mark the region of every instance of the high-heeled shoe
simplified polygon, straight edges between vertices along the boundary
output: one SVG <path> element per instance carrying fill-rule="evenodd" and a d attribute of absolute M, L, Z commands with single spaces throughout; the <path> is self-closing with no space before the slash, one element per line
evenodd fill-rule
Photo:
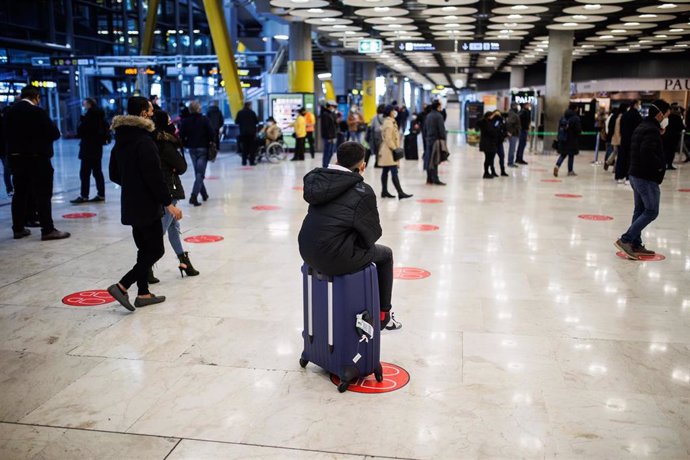
<path fill-rule="evenodd" d="M 177 256 L 180 263 L 178 267 L 180 271 L 181 277 L 184 277 L 184 273 L 188 276 L 196 276 L 200 274 L 200 272 L 194 268 L 188 256 L 188 252 L 185 252 Z"/>
<path fill-rule="evenodd" d="M 153 270 L 154 269 L 150 268 L 148 274 L 148 283 L 151 284 L 155 284 L 160 282 L 160 280 L 154 276 Z"/>
<path fill-rule="evenodd" d="M 209 195 L 207 194 L 202 194 L 202 199 L 204 202 L 208 201 L 209 197 Z"/>

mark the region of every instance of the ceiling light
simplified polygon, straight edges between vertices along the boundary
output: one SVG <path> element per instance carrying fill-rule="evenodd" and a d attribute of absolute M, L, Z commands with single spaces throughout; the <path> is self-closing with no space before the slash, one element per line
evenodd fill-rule
<path fill-rule="evenodd" d="M 442 17 L 444 18 L 442 19 L 449 20 L 454 20 L 458 18 L 457 16 L 451 15 L 449 16 Z"/>
<path fill-rule="evenodd" d="M 519 14 L 512 14 L 507 16 L 509 20 L 510 19 L 521 19 L 523 16 Z"/>
<path fill-rule="evenodd" d="M 511 8 L 511 9 L 516 10 L 524 10 L 529 9 L 529 7 L 525 5 L 516 5 L 512 7 Z"/>
<path fill-rule="evenodd" d="M 603 7 L 599 4 L 586 4 L 584 7 L 584 9 L 591 10 L 597 10 L 602 8 Z"/>
<path fill-rule="evenodd" d="M 457 10 L 457 7 L 453 6 L 447 6 L 442 8 L 442 11 L 446 12 L 455 11 Z"/>
<path fill-rule="evenodd" d="M 581 48 L 594 48 L 594 45 L 587 44 L 583 44 L 582 46 L 581 44 Z"/>
<path fill-rule="evenodd" d="M 668 38 L 668 36 L 664 34 L 660 34 L 656 36 L 659 38 Z"/>
<path fill-rule="evenodd" d="M 351 31 L 345 31 L 345 33 L 344 31 L 345 35 L 353 35 L 357 32 Z"/>
<path fill-rule="evenodd" d="M 385 16 L 387 17 L 383 17 L 382 20 L 387 21 L 396 21 L 396 18 L 389 16 Z"/>
<path fill-rule="evenodd" d="M 453 29 L 457 29 L 459 26 L 459 24 L 454 24 L 450 23 L 452 24 L 445 24 L 445 26 L 444 27 Z"/>
<path fill-rule="evenodd" d="M 498 58 L 490 56 L 485 59 L 488 61 L 493 61 L 497 59 Z"/>
<path fill-rule="evenodd" d="M 515 27 L 519 25 L 516 23 L 504 23 L 504 26 L 509 28 L 511 27 Z"/>
<path fill-rule="evenodd" d="M 306 3 L 310 1 L 311 0 L 292 0 L 293 3 Z"/>
<path fill-rule="evenodd" d="M 324 18 L 323 17 L 322 22 L 334 22 L 337 20 L 334 18 Z"/>
<path fill-rule="evenodd" d="M 675 29 L 670 29 L 670 32 L 675 33 L 679 32 L 683 32 L 685 30 L 681 28 L 673 28 Z"/>
<path fill-rule="evenodd" d="M 618 48 L 618 51 L 622 51 L 626 52 L 631 50 L 628 48 Z"/>
<path fill-rule="evenodd" d="M 622 29 L 614 29 L 610 31 L 612 32 L 610 33 L 626 33 L 626 30 Z"/>
<path fill-rule="evenodd" d="M 376 12 L 386 12 L 390 10 L 390 8 L 388 7 L 375 7 L 374 10 Z"/>
<path fill-rule="evenodd" d="M 672 3 L 667 3 L 659 6 L 656 8 L 663 9 L 672 9 L 677 8 L 677 5 Z"/>
<path fill-rule="evenodd" d="M 599 37 L 599 38 L 603 40 L 608 39 L 614 38 L 614 36 L 612 35 L 603 35 Z"/>
<path fill-rule="evenodd" d="M 310 13 L 320 14 L 324 12 L 324 10 L 320 8 L 311 8 L 307 10 Z"/>
<path fill-rule="evenodd" d="M 394 29 L 396 28 L 400 28 L 403 26 L 400 24 L 391 24 L 387 27 Z"/>
<path fill-rule="evenodd" d="M 588 17 L 584 15 L 575 15 L 571 17 L 576 20 L 586 20 Z"/>
<path fill-rule="evenodd" d="M 641 40 L 638 42 L 642 44 L 647 43 L 652 43 L 652 40 Z"/>
<path fill-rule="evenodd" d="M 642 14 L 641 13 L 640 18 L 655 18 L 658 16 L 655 14 Z"/>
<path fill-rule="evenodd" d="M 568 22 L 563 24 L 565 27 L 575 27 L 579 25 L 578 23 L 572 22 Z"/>
<path fill-rule="evenodd" d="M 641 24 L 638 22 L 628 22 L 623 24 L 626 26 L 638 26 Z"/>
<path fill-rule="evenodd" d="M 690 46 L 686 44 L 677 44 L 673 46 L 676 47 L 680 47 L 684 48 Z"/>
<path fill-rule="evenodd" d="M 273 38 L 277 40 L 288 40 L 289 38 L 289 36 L 287 35 L 275 35 Z"/>

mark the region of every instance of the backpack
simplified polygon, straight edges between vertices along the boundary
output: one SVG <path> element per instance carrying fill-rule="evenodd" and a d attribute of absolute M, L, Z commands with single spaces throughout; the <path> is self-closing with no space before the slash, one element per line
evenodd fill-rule
<path fill-rule="evenodd" d="M 562 117 L 559 122 L 558 133 L 558 142 L 560 143 L 567 142 L 568 138 L 569 124 L 569 120 L 564 117 Z"/>

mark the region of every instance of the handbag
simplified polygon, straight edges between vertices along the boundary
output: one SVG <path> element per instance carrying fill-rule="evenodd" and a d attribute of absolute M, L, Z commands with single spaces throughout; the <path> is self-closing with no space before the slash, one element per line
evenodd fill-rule
<path fill-rule="evenodd" d="M 394 161 L 398 161 L 404 157 L 404 150 L 401 148 L 397 148 L 392 151 Z"/>
<path fill-rule="evenodd" d="M 212 162 L 216 160 L 218 154 L 218 150 L 217 146 L 215 142 L 211 142 L 209 143 L 208 152 L 208 160 Z"/>

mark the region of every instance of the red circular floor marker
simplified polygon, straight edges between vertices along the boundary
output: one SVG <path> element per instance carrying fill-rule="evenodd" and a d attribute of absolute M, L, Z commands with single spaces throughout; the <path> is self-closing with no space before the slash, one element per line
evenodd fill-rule
<path fill-rule="evenodd" d="M 247 171 L 252 170 L 255 168 L 251 166 L 244 166 L 239 168 L 241 170 Z"/>
<path fill-rule="evenodd" d="M 577 217 L 584 220 L 601 221 L 609 221 L 614 219 L 613 217 L 605 215 L 587 214 L 582 214 L 584 215 L 580 215 Z"/>
<path fill-rule="evenodd" d="M 659 254 L 654 254 L 656 255 L 646 256 L 638 256 L 639 258 L 638 262 L 639 261 L 662 261 L 666 259 L 667 258 L 663 255 Z M 624 252 L 620 251 L 615 255 L 623 259 L 630 260 Z"/>
<path fill-rule="evenodd" d="M 184 239 L 185 242 L 194 243 L 212 243 L 222 241 L 224 237 L 217 235 L 197 235 L 195 236 L 191 236 Z"/>
<path fill-rule="evenodd" d="M 304 187 L 302 186 L 296 186 L 292 187 L 292 190 L 299 191 L 303 191 L 304 189 Z"/>
<path fill-rule="evenodd" d="M 218 176 L 212 175 L 214 176 L 206 176 L 205 179 L 208 180 L 218 180 L 221 178 Z"/>
<path fill-rule="evenodd" d="M 439 229 L 440 227 L 435 225 L 427 224 L 411 224 L 405 226 L 404 229 L 407 230 L 424 232 L 435 231 Z"/>
<path fill-rule="evenodd" d="M 83 212 L 79 213 L 71 213 L 63 215 L 62 217 L 68 219 L 83 219 L 95 217 L 98 214 L 94 213 L 86 212 Z"/>
<path fill-rule="evenodd" d="M 547 170 L 548 169 L 540 168 L 529 168 L 530 171 L 539 172 L 546 172 Z"/>
<path fill-rule="evenodd" d="M 393 364 L 382 362 L 383 374 L 383 382 L 377 382 L 373 374 L 352 382 L 348 387 L 348 391 L 371 394 L 376 393 L 385 393 L 399 390 L 409 383 L 410 377 L 409 373 L 404 369 Z M 340 385 L 340 378 L 331 374 L 331 381 L 336 385 Z"/>
<path fill-rule="evenodd" d="M 423 269 L 412 267 L 395 267 L 394 270 L 394 278 L 404 280 L 418 280 L 426 278 L 432 275 L 430 272 Z"/>
<path fill-rule="evenodd" d="M 556 197 L 563 198 L 582 198 L 582 195 L 574 194 L 563 193 L 561 194 L 555 194 Z"/>
<path fill-rule="evenodd" d="M 62 299 L 62 303 L 67 305 L 79 307 L 91 307 L 104 305 L 115 301 L 115 299 L 109 294 L 107 290 L 90 290 L 86 291 L 82 291 L 73 293 L 66 296 Z"/>
<path fill-rule="evenodd" d="M 559 183 L 563 181 L 559 179 L 543 179 L 540 181 L 548 183 Z"/>
<path fill-rule="evenodd" d="M 418 199 L 417 202 L 427 204 L 434 204 L 443 203 L 443 200 L 441 199 Z"/>
<path fill-rule="evenodd" d="M 269 205 L 259 205 L 252 207 L 253 210 L 262 211 L 273 211 L 281 209 L 279 206 Z"/>
<path fill-rule="evenodd" d="M 690 193 L 690 188 L 682 188 L 677 190 L 680 192 L 689 193 Z"/>

